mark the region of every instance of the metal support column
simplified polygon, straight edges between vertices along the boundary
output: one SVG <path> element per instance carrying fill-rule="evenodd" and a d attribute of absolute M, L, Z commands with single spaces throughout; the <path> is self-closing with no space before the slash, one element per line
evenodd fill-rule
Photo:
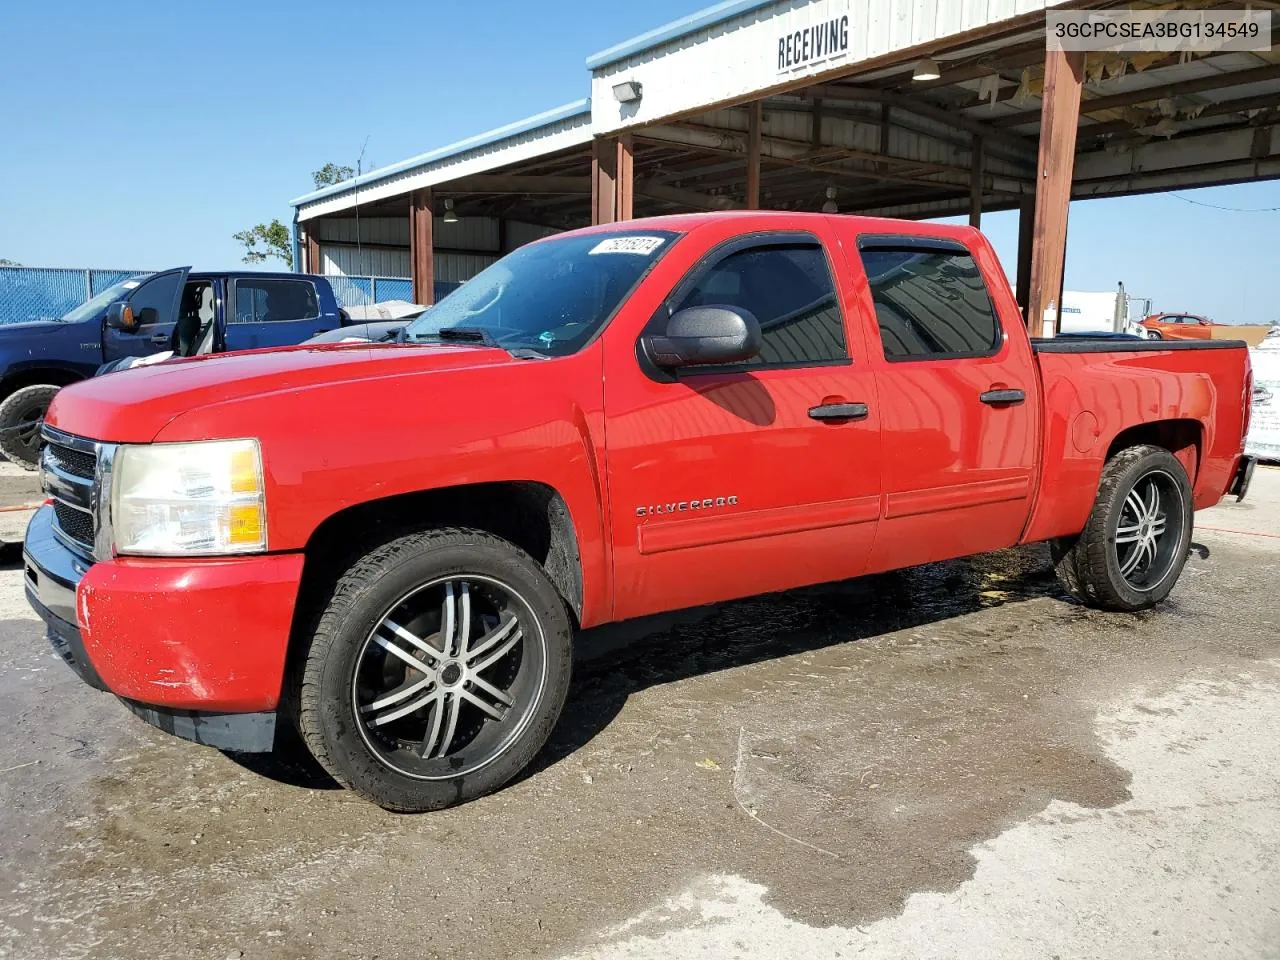
<path fill-rule="evenodd" d="M 1032 243 L 1036 201 L 1033 193 L 1021 197 L 1019 205 L 1018 238 L 1016 269 L 1016 300 L 1025 320 L 1027 316 L 1027 307 L 1030 285 L 1032 254 Z"/>
<path fill-rule="evenodd" d="M 621 221 L 633 219 L 634 181 L 634 145 L 631 135 L 625 134 L 618 138 L 616 154 L 616 179 L 614 187 L 614 220 Z"/>
<path fill-rule="evenodd" d="M 412 192 L 410 196 L 410 265 L 414 302 L 419 304 L 430 305 L 434 302 L 434 266 L 432 197 L 429 188 Z"/>
<path fill-rule="evenodd" d="M 1035 222 L 1032 239 L 1032 251 L 1027 319 L 1033 334 L 1040 335 L 1045 311 L 1051 302 L 1055 305 L 1053 328 L 1056 333 L 1060 324 L 1060 298 L 1065 262 L 1067 221 L 1072 182 L 1083 77 L 1084 52 L 1048 50 L 1046 54 L 1036 191 Z"/>
<path fill-rule="evenodd" d="M 305 235 L 305 261 L 302 268 L 305 272 L 319 274 L 323 272 L 321 260 L 319 240 L 308 230 Z"/>
<path fill-rule="evenodd" d="M 615 222 L 614 215 L 618 157 L 619 152 L 616 140 L 598 138 L 592 141 L 591 199 L 591 225 Z"/>
<path fill-rule="evenodd" d="M 970 198 L 969 225 L 975 228 L 980 228 L 983 199 L 984 157 L 984 145 L 982 136 L 976 135 L 972 139 L 972 153 L 970 183 Z"/>
<path fill-rule="evenodd" d="M 761 175 L 762 111 L 761 101 L 757 100 L 749 105 L 748 125 L 746 187 L 745 204 L 748 209 L 760 209 L 761 193 L 760 187 Z"/>

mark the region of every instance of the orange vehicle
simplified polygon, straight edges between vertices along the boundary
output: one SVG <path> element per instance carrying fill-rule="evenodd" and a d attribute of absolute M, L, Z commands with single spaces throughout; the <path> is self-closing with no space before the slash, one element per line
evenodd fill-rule
<path fill-rule="evenodd" d="M 1199 339 L 1203 340 L 1212 339 L 1214 328 L 1219 326 L 1203 316 L 1175 313 L 1152 314 L 1140 321 L 1150 339 L 1185 340 Z"/>

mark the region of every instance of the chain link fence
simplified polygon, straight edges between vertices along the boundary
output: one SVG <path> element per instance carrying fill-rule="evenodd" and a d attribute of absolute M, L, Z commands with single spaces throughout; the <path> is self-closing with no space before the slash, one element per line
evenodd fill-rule
<path fill-rule="evenodd" d="M 59 319 L 89 299 L 121 281 L 149 271 L 89 268 L 0 267 L 0 324 Z M 361 306 L 395 299 L 412 301 L 412 282 L 406 278 L 362 276 L 329 276 L 328 280 L 339 303 L 344 307 Z M 438 283 L 435 288 L 437 300 L 458 284 Z"/>

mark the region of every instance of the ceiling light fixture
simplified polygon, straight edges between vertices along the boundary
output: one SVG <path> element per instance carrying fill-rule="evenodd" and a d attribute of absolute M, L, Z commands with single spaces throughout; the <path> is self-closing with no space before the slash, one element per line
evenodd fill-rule
<path fill-rule="evenodd" d="M 838 212 L 839 208 L 836 202 L 837 188 L 833 186 L 828 186 L 825 192 L 826 200 L 822 206 L 822 212 L 828 214 L 834 214 Z"/>
<path fill-rule="evenodd" d="M 454 209 L 454 202 L 451 198 L 444 201 L 444 206 L 443 223 L 454 223 L 458 222 L 458 216 Z"/>
<path fill-rule="evenodd" d="M 931 58 L 923 58 L 916 63 L 912 76 L 912 80 L 917 82 L 922 81 L 930 81 L 940 79 L 940 68 L 938 62 Z"/>

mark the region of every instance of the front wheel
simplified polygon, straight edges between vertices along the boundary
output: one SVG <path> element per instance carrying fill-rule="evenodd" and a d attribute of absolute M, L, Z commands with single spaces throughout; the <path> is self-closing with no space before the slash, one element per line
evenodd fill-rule
<path fill-rule="evenodd" d="M 1058 576 L 1069 592 L 1088 605 L 1107 610 L 1134 611 L 1151 608 L 1168 596 L 1180 575 L 1188 556 L 1193 526 L 1192 488 L 1184 467 L 1167 449 L 1145 445 L 1124 449 L 1112 457 L 1104 467 L 1098 495 L 1086 526 L 1078 537 L 1062 539 L 1050 545 Z"/>
<path fill-rule="evenodd" d="M 296 698 L 299 733 L 316 758 L 337 781 L 385 808 L 406 813 L 440 809 L 495 791 L 522 770 L 545 744 L 565 701 L 571 669 L 571 625 L 564 603 L 539 565 L 527 554 L 500 538 L 477 530 L 445 529 L 403 536 L 378 547 L 354 563 L 337 581 L 306 653 Z"/>
<path fill-rule="evenodd" d="M 41 433 L 44 417 L 54 397 L 60 388 L 50 384 L 35 384 L 18 389 L 0 403 L 0 451 L 11 461 L 27 469 L 34 469 L 38 464 L 43 441 Z"/>

